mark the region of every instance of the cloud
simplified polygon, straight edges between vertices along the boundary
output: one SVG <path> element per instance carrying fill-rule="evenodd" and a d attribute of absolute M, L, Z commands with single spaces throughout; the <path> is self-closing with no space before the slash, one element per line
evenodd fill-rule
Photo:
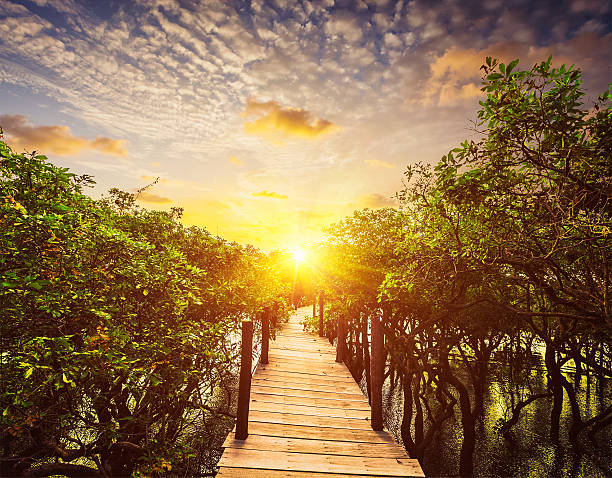
<path fill-rule="evenodd" d="M 392 164 L 386 161 L 373 159 L 374 160 L 364 160 L 365 163 L 373 167 L 386 168 L 392 168 L 396 167 Z"/>
<path fill-rule="evenodd" d="M 315 117 L 307 110 L 296 108 L 284 108 L 278 103 L 274 101 L 260 102 L 249 99 L 243 114 L 246 117 L 259 116 L 258 118 L 244 124 L 244 130 L 248 134 L 265 136 L 268 140 L 277 141 L 287 137 L 294 137 L 312 139 L 331 133 L 339 129 L 337 125 L 325 119 Z"/>
<path fill-rule="evenodd" d="M 173 201 L 169 198 L 146 191 L 142 191 L 137 195 L 137 200 L 150 203 L 165 204 L 170 203 Z"/>
<path fill-rule="evenodd" d="M 159 176 L 143 175 L 142 174 L 141 179 L 148 182 L 149 183 L 157 182 L 166 184 L 170 181 L 166 178 L 160 178 Z"/>
<path fill-rule="evenodd" d="M 612 33 L 602 36 L 590 31 L 582 31 L 566 41 L 540 47 L 533 47 L 531 41 L 503 41 L 478 50 L 453 46 L 432 61 L 430 65 L 430 74 L 421 99 L 425 103 L 434 103 L 444 105 L 482 95 L 479 78 L 481 72 L 480 67 L 488 55 L 507 62 L 520 58 L 519 68 L 528 68 L 552 55 L 554 66 L 575 64 L 590 74 L 590 82 L 600 88 L 604 87 L 606 80 L 601 73 L 606 71 L 601 69 L 596 73 L 589 71 L 593 66 L 607 61 L 612 43 Z"/>
<path fill-rule="evenodd" d="M 397 201 L 393 198 L 382 195 L 378 193 L 373 193 L 360 196 L 357 202 L 360 207 L 374 209 L 389 207 L 397 207 Z"/>
<path fill-rule="evenodd" d="M 98 137 L 93 140 L 73 135 L 69 127 L 56 125 L 42 126 L 33 126 L 25 115 L 0 115 L 0 124 L 7 136 L 7 141 L 17 150 L 22 149 L 31 150 L 35 149 L 39 151 L 61 155 L 75 155 L 87 150 L 95 150 L 105 154 L 123 157 L 127 156 L 128 152 L 125 146 L 125 140 L 117 140 L 105 137 Z"/>
<path fill-rule="evenodd" d="M 244 163 L 243 161 L 239 159 L 235 156 L 231 156 L 228 158 L 228 162 L 231 164 L 239 166 L 243 165 Z"/>
<path fill-rule="evenodd" d="M 386 46 L 390 48 L 400 48 L 404 45 L 403 44 L 400 38 L 396 35 L 390 32 L 389 32 L 385 34 L 383 38 Z"/>
<path fill-rule="evenodd" d="M 122 156 L 122 157 L 127 156 L 128 153 L 125 147 L 125 140 L 116 140 L 106 137 L 97 137 L 96 139 L 89 142 L 89 147 L 92 149 L 97 150 L 103 153 L 111 155 Z M 69 133 L 69 127 L 68 130 Z"/>
<path fill-rule="evenodd" d="M 331 36 L 341 36 L 350 42 L 360 42 L 363 36 L 363 32 L 359 20 L 352 12 L 341 10 L 337 10 L 331 18 L 325 23 L 325 32 Z"/>
<path fill-rule="evenodd" d="M 358 197 L 369 190 L 391 196 L 401 179 L 395 174 L 404 162 L 433 162 L 466 137 L 465 118 L 478 108 L 474 97 L 480 81 L 479 67 L 490 52 L 488 47 L 514 40 L 526 49 L 509 48 L 505 61 L 520 57 L 523 67 L 530 67 L 529 46 L 541 61 L 549 55 L 540 48 L 562 43 L 585 73 L 585 86 L 609 82 L 610 0 L 573 0 L 556 9 L 552 2 L 484 1 L 477 9 L 474 2 L 424 0 L 314 0 L 313 2 L 254 0 L 244 10 L 242 1 L 135 0 L 115 3 L 103 12 L 89 9 L 74 0 L 35 0 L 35 2 L 0 2 L 0 113 L 18 112 L 42 124 L 70 124 L 74 135 L 85 135 L 74 123 L 42 119 L 31 111 L 45 109 L 45 119 L 67 114 L 112 138 L 129 138 L 129 155 L 135 162 L 69 158 L 67 164 L 97 169 L 99 184 L 109 185 L 121 181 L 126 189 L 142 186 L 141 175 L 164 175 L 172 181 L 155 191 L 187 206 L 186 215 L 233 239 L 255 240 L 257 234 L 260 242 L 285 241 L 284 221 L 293 227 L 296 211 L 318 207 L 332 210 L 338 217 L 361 205 L 386 206 L 390 198 L 366 194 L 358 204 Z M 292 191 L 292 201 L 251 197 L 252 191 Z M 205 190 L 220 201 L 218 205 L 184 200 Z M 277 228 L 273 237 L 258 226 L 249 226 L 256 218 Z M 229 201 L 232 194 L 246 195 L 244 210 Z M 362 161 L 376 158 L 396 165 L 396 169 Z M 186 180 L 185 185 L 174 187 L 170 171 Z M 240 117 L 248 97 L 251 117 Z M 265 173 L 249 176 L 247 164 Z M 243 167 L 228 159 L 233 155 L 245 163 Z M 422 105 L 425 91 L 430 96 L 430 105 Z M 246 134 L 246 121 L 254 135 Z"/>
<path fill-rule="evenodd" d="M 257 197 L 262 197 L 278 199 L 288 199 L 288 196 L 286 195 L 279 194 L 275 192 L 269 192 L 265 190 L 256 193 L 252 193 L 252 196 Z"/>

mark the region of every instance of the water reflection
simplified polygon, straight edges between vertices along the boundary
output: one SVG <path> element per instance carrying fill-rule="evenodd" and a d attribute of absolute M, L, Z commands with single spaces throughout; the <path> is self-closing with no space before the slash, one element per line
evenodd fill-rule
<path fill-rule="evenodd" d="M 507 477 L 612 477 L 612 426 L 597 433 L 599 448 L 584 437 L 585 449 L 580 452 L 574 451 L 568 441 L 567 432 L 571 423 L 571 412 L 569 400 L 565 393 L 561 425 L 562 434 L 560 445 L 554 445 L 549 438 L 551 400 L 544 398 L 527 405 L 522 411 L 520 419 L 507 438 L 498 433 L 500 420 L 507 419 L 512 406 L 526 396 L 519 396 L 519 385 L 510 380 L 507 368 L 501 367 L 492 373 L 488 385 L 483 417 L 477 427 L 477 442 L 474 471 L 476 476 Z M 462 437 L 460 414 L 457 410 L 454 417 L 446 423 L 435 442 L 426 451 L 422 465 L 427 476 L 456 476 Z M 590 416 L 600 413 L 612 403 L 612 388 L 609 381 L 566 372 L 566 378 L 579 385 L 577 396 L 582 411 L 590 411 Z M 397 389 L 391 393 L 386 382 L 385 398 L 386 404 L 385 424 L 401 444 L 400 428 L 402 419 L 403 399 L 401 390 Z M 534 390 L 545 391 L 547 387 L 546 373 L 542 369 L 531 370 L 530 382 Z M 362 380 L 361 388 L 365 391 L 365 384 Z"/>

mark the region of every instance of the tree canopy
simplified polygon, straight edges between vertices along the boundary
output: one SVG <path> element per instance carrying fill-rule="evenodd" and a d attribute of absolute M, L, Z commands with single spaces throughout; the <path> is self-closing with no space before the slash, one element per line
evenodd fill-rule
<path fill-rule="evenodd" d="M 596 411 L 583 409 L 579 404 L 580 380 L 572 384 L 562 369 L 568 362 L 587 375 L 612 378 L 612 322 L 610 298 L 610 257 L 612 233 L 612 91 L 605 92 L 593 105 L 585 105 L 580 71 L 572 66 L 552 67 L 551 57 L 527 70 L 518 69 L 518 59 L 507 65 L 493 58 L 485 59 L 482 91 L 486 94 L 474 126 L 476 139 L 466 141 L 443 157 L 436 165 L 417 164 L 407 167 L 404 189 L 399 192 L 400 210 L 359 211 L 328 229 L 325 281 L 326 297 L 339 305 L 331 306 L 326 328 L 329 339 L 335 337 L 338 316 L 349 322 L 349 353 L 346 361 L 359 379 L 368 368 L 368 316 L 380 314 L 383 320 L 390 397 L 399 383 L 404 406 L 401 438 L 412 456 L 423 458 L 424 451 L 458 409 L 464 441 L 459 458 L 459 475 L 470 476 L 474 473 L 473 457 L 476 443 L 476 423 L 482 418 L 487 378 L 501 370 L 491 364 L 500 362 L 521 386 L 518 397 L 513 390 L 506 391 L 511 403 L 499 429 L 509 438 L 522 410 L 536 400 L 550 400 L 550 439 L 557 443 L 562 435 L 559 426 L 564 394 L 568 397 L 573 421 L 567 436 L 576 447 L 612 423 L 612 406 L 604 405 Z M 538 349 L 542 347 L 549 381 L 544 388 L 530 377 L 529 369 L 539 362 Z"/>
<path fill-rule="evenodd" d="M 173 469 L 183 474 L 200 473 L 214 466 L 215 459 L 206 457 L 206 428 L 219 427 L 222 416 L 231 418 L 239 329 L 242 318 L 255 316 L 266 307 L 273 307 L 279 320 L 285 316 L 291 293 L 281 276 L 281 262 L 253 248 L 230 243 L 196 227 L 185 227 L 179 222 L 181 210 L 149 211 L 136 206 L 136 195 L 113 189 L 103 200 L 93 200 L 82 191 L 93 180 L 52 165 L 43 155 L 14 153 L 5 142 L 0 142 L 0 289 L 2 376 L 0 447 L 2 475 L 44 476 L 62 473 L 69 476 L 148 476 Z"/>

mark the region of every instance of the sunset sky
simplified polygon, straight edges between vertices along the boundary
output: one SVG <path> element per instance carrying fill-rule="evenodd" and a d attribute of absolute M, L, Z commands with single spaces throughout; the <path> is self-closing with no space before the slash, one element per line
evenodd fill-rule
<path fill-rule="evenodd" d="M 60 0 L 0 1 L 0 120 L 7 142 L 18 151 L 36 149 L 59 165 L 96 176 L 97 187 L 89 193 L 96 198 L 113 186 L 132 192 L 159 177 L 160 182 L 141 196 L 141 205 L 150 208 L 184 207 L 184 223 L 203 226 L 224 238 L 269 249 L 292 246 L 321 239 L 321 227 L 364 207 L 375 208 L 394 205 L 393 194 L 401 188 L 405 166 L 418 161 L 433 162 L 473 133 L 470 128 L 481 98 L 479 68 L 488 54 L 508 62 L 517 57 L 525 69 L 553 54 L 553 64 L 574 63 L 583 70 L 588 104 L 612 82 L 612 3 L 608 0 L 560 1 L 381 1 L 302 1 Z"/>

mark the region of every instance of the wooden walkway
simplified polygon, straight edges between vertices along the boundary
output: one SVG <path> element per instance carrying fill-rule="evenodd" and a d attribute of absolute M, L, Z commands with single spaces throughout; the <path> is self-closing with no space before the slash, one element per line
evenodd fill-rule
<path fill-rule="evenodd" d="M 316 476 L 322 478 L 376 477 L 420 477 L 424 475 L 417 460 L 409 458 L 403 448 L 396 443 L 389 433 L 373 431 L 370 426 L 370 409 L 367 401 L 345 365 L 335 363 L 335 350 L 327 340 L 303 331 L 300 320 L 309 313 L 308 307 L 296 311 L 274 341 L 270 341 L 269 364 L 258 366 L 252 380 L 249 420 L 249 435 L 246 440 L 236 440 L 232 431 L 224 443 L 225 450 L 219 464 L 220 470 L 217 476 L 221 478 L 245 477 L 264 478 Z"/>

